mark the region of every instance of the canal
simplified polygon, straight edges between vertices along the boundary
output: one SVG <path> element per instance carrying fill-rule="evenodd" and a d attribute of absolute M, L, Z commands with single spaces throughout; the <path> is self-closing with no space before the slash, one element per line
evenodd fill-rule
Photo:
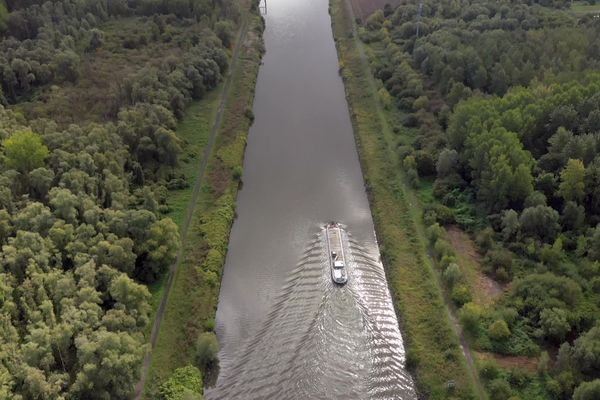
<path fill-rule="evenodd" d="M 254 107 L 255 122 L 251 129 L 245 156 L 243 187 L 238 196 L 237 217 L 232 229 L 217 311 L 217 333 L 220 343 L 220 374 L 215 388 L 207 390 L 208 399 L 416 399 L 411 377 L 404 369 L 404 349 L 382 267 L 357 152 L 333 39 L 327 0 L 268 0 L 265 39 L 266 53 L 258 77 Z M 333 219 L 345 227 L 344 241 L 349 259 L 349 282 L 343 287 L 335 286 L 331 281 L 322 226 Z"/>

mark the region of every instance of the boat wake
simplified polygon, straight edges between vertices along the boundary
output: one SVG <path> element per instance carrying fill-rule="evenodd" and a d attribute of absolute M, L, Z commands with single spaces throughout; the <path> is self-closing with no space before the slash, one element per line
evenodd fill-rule
<path fill-rule="evenodd" d="M 307 248 L 297 266 L 291 273 L 260 330 L 253 334 L 236 358 L 222 361 L 221 372 L 216 387 L 207 393 L 207 399 L 276 399 L 281 400 L 304 399 L 417 399 L 412 380 L 405 368 L 404 348 L 381 263 L 346 232 L 342 233 L 349 276 L 348 283 L 341 287 L 333 283 L 331 279 L 325 230 L 317 234 Z"/>

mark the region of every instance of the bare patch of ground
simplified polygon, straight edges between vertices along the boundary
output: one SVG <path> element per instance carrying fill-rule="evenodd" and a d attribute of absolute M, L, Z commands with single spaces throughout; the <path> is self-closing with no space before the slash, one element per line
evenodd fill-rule
<path fill-rule="evenodd" d="M 383 9 L 386 3 L 392 5 L 390 6 L 395 6 L 399 4 L 401 0 L 351 0 L 351 4 L 354 12 L 354 15 L 362 20 L 366 19 L 370 14 L 379 9 Z"/>
<path fill-rule="evenodd" d="M 507 369 L 519 369 L 524 370 L 531 373 L 536 373 L 538 364 L 538 359 L 534 357 L 518 356 L 511 356 L 492 353 L 482 352 L 476 352 L 476 355 L 479 360 L 493 360 L 501 367 Z"/>
<path fill-rule="evenodd" d="M 501 297 L 505 289 L 505 287 L 482 272 L 481 265 L 481 257 L 477 251 L 473 242 L 467 233 L 455 226 L 449 226 L 446 228 L 449 239 L 459 258 L 467 261 L 472 267 L 473 271 L 471 271 L 473 288 L 475 292 L 475 297 L 481 304 L 488 305 L 492 303 L 500 297 Z"/>

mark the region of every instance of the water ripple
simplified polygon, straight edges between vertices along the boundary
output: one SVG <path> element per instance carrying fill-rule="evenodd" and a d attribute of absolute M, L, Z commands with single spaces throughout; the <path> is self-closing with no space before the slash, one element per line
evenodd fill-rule
<path fill-rule="evenodd" d="M 384 270 L 377 258 L 344 231 L 344 243 L 349 275 L 349 282 L 342 287 L 332 284 L 324 229 L 311 240 L 296 267 L 291 271 L 261 328 L 250 337 L 240 353 L 222 362 L 230 364 L 219 377 L 216 387 L 207 394 L 208 399 L 271 399 L 284 400 L 307 399 L 380 400 L 395 399 L 412 400 L 417 398 L 411 377 L 405 369 L 405 356 L 402 338 L 387 287 Z"/>

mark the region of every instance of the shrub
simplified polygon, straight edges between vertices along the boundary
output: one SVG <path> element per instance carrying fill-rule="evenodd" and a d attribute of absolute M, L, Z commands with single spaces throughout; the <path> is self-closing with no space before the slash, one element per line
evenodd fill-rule
<path fill-rule="evenodd" d="M 573 400 L 595 400 L 600 399 L 600 379 L 596 379 L 589 382 L 583 382 L 575 391 L 573 395 Z"/>
<path fill-rule="evenodd" d="M 438 238 L 442 237 L 443 236 L 445 231 L 444 230 L 438 223 L 435 223 L 427 228 L 426 234 L 429 240 L 432 244 L 436 242 Z"/>
<path fill-rule="evenodd" d="M 498 377 L 500 372 L 498 366 L 496 362 L 492 360 L 484 360 L 479 367 L 479 372 L 481 377 L 488 380 L 492 380 Z"/>
<path fill-rule="evenodd" d="M 443 274 L 444 279 L 447 284 L 451 287 L 452 287 L 458 282 L 462 279 L 462 273 L 459 266 L 455 263 L 451 263 L 445 270 Z"/>
<path fill-rule="evenodd" d="M 212 318 L 210 318 L 206 320 L 203 325 L 204 326 L 204 330 L 208 332 L 213 332 L 215 328 L 215 320 Z"/>
<path fill-rule="evenodd" d="M 209 368 L 215 365 L 218 361 L 218 356 L 219 346 L 218 341 L 216 335 L 212 332 L 205 332 L 200 334 L 196 342 L 195 351 L 196 349 L 196 357 L 197 365 L 202 368 L 205 369 Z"/>
<path fill-rule="evenodd" d="M 488 334 L 492 340 L 501 341 L 507 339 L 511 334 L 511 333 L 507 324 L 504 320 L 500 319 L 490 325 L 488 329 Z"/>
<path fill-rule="evenodd" d="M 461 284 L 454 287 L 451 294 L 451 298 L 454 303 L 458 306 L 464 305 L 472 300 L 471 294 L 467 286 Z"/>
<path fill-rule="evenodd" d="M 446 240 L 442 238 L 438 238 L 435 243 L 434 247 L 434 251 L 435 255 L 438 260 L 445 256 L 453 256 L 454 252 L 452 247 L 450 243 Z"/>
<path fill-rule="evenodd" d="M 475 303 L 469 302 L 464 305 L 459 311 L 459 318 L 461 323 L 465 330 L 474 335 L 477 335 L 479 330 L 480 324 L 480 320 L 482 312 L 481 307 Z"/>
<path fill-rule="evenodd" d="M 160 386 L 159 391 L 163 400 L 181 400 L 193 398 L 189 395 L 197 395 L 199 399 L 203 389 L 202 375 L 200 370 L 193 366 L 186 366 L 175 370 L 173 374 Z"/>
<path fill-rule="evenodd" d="M 503 379 L 495 379 L 489 384 L 490 400 L 505 400 L 509 399 L 512 395 L 512 391 L 510 386 L 508 382 Z"/>

